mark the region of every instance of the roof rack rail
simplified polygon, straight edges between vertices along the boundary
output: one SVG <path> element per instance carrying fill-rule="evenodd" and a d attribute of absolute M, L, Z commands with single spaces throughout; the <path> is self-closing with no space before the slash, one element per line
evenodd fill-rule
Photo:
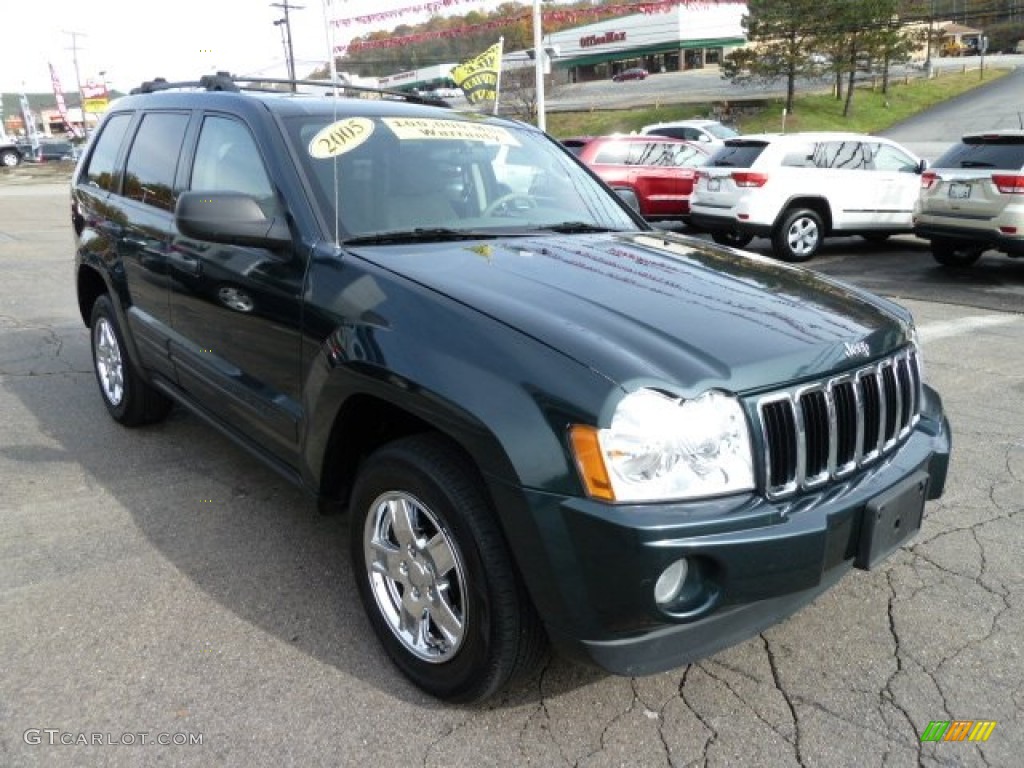
<path fill-rule="evenodd" d="M 166 90 L 184 88 L 199 88 L 210 91 L 231 91 L 236 92 L 240 90 L 235 84 L 232 76 L 226 72 L 218 72 L 213 75 L 205 75 L 196 81 L 189 81 L 169 82 L 164 78 L 158 77 L 151 81 L 142 82 L 142 85 L 129 91 L 132 95 L 156 92 Z"/>
<path fill-rule="evenodd" d="M 196 81 L 170 82 L 163 78 L 155 78 L 130 91 L 131 95 L 151 93 L 167 90 L 188 88 L 215 91 L 235 92 L 246 91 L 281 93 L 280 89 L 270 86 L 289 85 L 294 92 L 296 86 L 302 85 L 330 89 L 346 97 L 370 99 L 401 100 L 424 105 L 441 106 L 450 108 L 450 104 L 437 97 L 430 97 L 394 90 L 352 85 L 344 82 L 334 82 L 327 80 L 268 78 L 262 77 L 236 77 L 227 72 L 219 72 L 215 74 L 202 76 Z"/>

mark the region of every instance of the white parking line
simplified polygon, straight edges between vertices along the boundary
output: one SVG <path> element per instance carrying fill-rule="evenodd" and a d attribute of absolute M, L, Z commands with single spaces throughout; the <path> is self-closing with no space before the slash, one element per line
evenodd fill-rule
<path fill-rule="evenodd" d="M 1024 316 L 1018 315 L 984 315 L 982 316 L 969 316 L 951 321 L 929 323 L 918 327 L 918 333 L 922 342 L 929 342 L 944 338 L 964 335 L 979 329 L 1012 324 L 1024 321 Z"/>

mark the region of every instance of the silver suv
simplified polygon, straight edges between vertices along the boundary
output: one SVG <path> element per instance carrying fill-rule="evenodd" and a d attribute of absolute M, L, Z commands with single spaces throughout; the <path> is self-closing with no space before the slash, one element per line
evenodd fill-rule
<path fill-rule="evenodd" d="M 743 248 L 755 236 L 770 237 L 775 254 L 786 261 L 803 262 L 812 258 L 827 235 L 860 235 L 871 241 L 883 241 L 891 234 L 911 232 L 911 216 L 920 188 L 919 175 L 927 164 L 895 142 L 879 137 L 853 133 L 819 132 L 811 133 L 745 135 L 727 140 L 698 171 L 691 202 L 691 224 L 710 233 L 717 242 Z"/>
<path fill-rule="evenodd" d="M 934 259 L 944 266 L 968 266 L 976 262 L 985 250 L 994 249 L 1011 256 L 1024 257 L 1024 130 L 1003 130 L 965 136 L 938 159 L 930 170 L 922 175 L 920 196 L 914 214 L 914 233 L 930 241 Z"/>

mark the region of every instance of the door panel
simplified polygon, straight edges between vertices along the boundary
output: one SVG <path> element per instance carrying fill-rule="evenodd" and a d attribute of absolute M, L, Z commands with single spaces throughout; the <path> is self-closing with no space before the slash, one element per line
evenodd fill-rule
<path fill-rule="evenodd" d="M 175 232 L 167 262 L 172 281 L 170 301 L 174 332 L 171 351 L 181 386 L 201 403 L 230 424 L 277 455 L 291 455 L 296 448 L 301 411 L 300 354 L 301 293 L 307 259 L 295 248 L 281 251 L 193 240 Z M 202 121 L 188 187 L 196 191 L 234 191 L 252 195 L 268 213 L 274 212 L 280 204 L 251 133 L 241 121 L 217 115 L 206 115 Z"/>

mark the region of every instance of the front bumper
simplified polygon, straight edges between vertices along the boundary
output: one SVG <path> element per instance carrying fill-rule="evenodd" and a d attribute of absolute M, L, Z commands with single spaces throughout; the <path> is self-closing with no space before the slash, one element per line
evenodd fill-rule
<path fill-rule="evenodd" d="M 906 443 L 876 466 L 821 490 L 774 502 L 755 495 L 683 504 L 616 506 L 528 491 L 527 502 L 535 521 L 547 530 L 539 540 L 546 551 L 531 553 L 529 560 L 543 562 L 544 584 L 526 567 L 523 572 L 554 645 L 563 655 L 623 675 L 650 674 L 680 666 L 747 639 L 793 613 L 835 584 L 864 555 L 866 509 L 911 478 L 922 478 L 928 499 L 937 498 L 943 491 L 949 461 L 950 433 L 945 417 L 923 418 Z M 679 603 L 663 609 L 654 599 L 654 584 L 667 566 L 685 556 L 693 576 Z"/>

